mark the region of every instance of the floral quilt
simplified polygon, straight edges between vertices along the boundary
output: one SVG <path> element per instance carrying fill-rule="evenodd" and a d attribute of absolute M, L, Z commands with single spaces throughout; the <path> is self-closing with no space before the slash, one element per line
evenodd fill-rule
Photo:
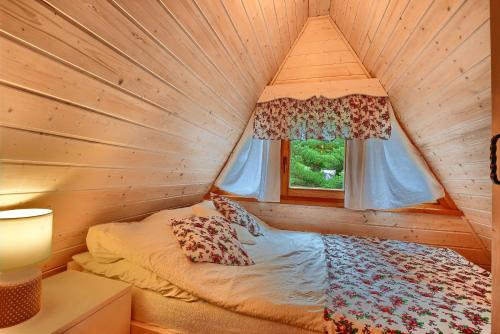
<path fill-rule="evenodd" d="M 397 241 L 334 235 L 322 235 L 325 247 L 329 285 L 327 292 L 327 306 L 324 313 L 325 325 L 325 333 L 368 334 L 380 333 L 437 334 L 457 333 L 464 334 L 489 334 L 491 330 L 490 322 L 491 314 L 491 278 L 490 273 L 472 264 L 451 250 Z"/>

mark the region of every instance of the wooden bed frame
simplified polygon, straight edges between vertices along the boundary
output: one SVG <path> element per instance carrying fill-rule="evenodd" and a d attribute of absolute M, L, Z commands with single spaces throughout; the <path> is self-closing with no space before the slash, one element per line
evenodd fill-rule
<path fill-rule="evenodd" d="M 179 334 L 182 332 L 174 331 L 156 326 L 150 325 L 142 322 L 131 320 L 130 333 L 133 334 Z M 75 261 L 71 261 L 67 263 L 67 270 L 83 271 L 83 267 Z"/>

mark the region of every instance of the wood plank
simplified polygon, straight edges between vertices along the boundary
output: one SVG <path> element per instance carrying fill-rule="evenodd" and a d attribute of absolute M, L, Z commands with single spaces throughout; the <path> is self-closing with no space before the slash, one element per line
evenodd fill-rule
<path fill-rule="evenodd" d="M 249 55 L 255 66 L 256 71 L 260 72 L 266 78 L 270 78 L 274 73 L 274 69 L 272 65 L 262 52 L 251 25 L 249 24 L 247 15 L 243 6 L 243 3 L 239 1 L 229 1 L 222 3 L 231 21 L 231 23 L 237 32 L 239 37 L 242 42 L 243 47 Z"/>
<path fill-rule="evenodd" d="M 163 47 L 169 49 L 179 61 L 185 64 L 187 68 L 202 80 L 204 84 L 218 96 L 224 99 L 225 104 L 232 110 L 246 119 L 246 115 L 241 115 L 242 111 L 247 110 L 249 105 L 253 103 L 253 97 L 248 95 L 248 90 L 242 91 L 235 89 L 233 84 L 218 69 L 207 57 L 199 56 L 200 50 L 195 43 L 193 43 L 180 24 L 173 16 L 166 12 L 164 7 L 158 1 L 143 1 L 139 4 L 137 1 L 123 0 L 115 0 L 116 3 L 132 17 L 140 23 L 149 33 L 162 43 Z M 236 81 L 241 83 L 241 80 Z"/>
<path fill-rule="evenodd" d="M 289 30 L 286 11 L 286 6 L 284 0 L 273 0 L 280 34 L 281 36 L 282 45 L 284 45 L 286 50 L 290 49 L 294 42 L 294 41 L 291 37 Z"/>
<path fill-rule="evenodd" d="M 198 184 L 203 183 L 208 184 L 214 176 L 214 172 L 209 170 L 197 170 L 193 169 L 176 171 L 169 171 L 162 169 L 147 168 L 147 170 L 130 168 L 120 169 L 72 166 L 66 166 L 1 162 L 0 167 L 0 179 L 2 186 L 0 194 L 39 193 L 53 191 L 93 190 L 98 189 L 128 187 L 132 188 L 143 187 Z"/>
<path fill-rule="evenodd" d="M 397 1 L 391 1 L 387 7 L 372 41 L 367 49 L 365 54 L 359 54 L 360 58 L 368 69 L 371 69 L 373 64 L 380 54 L 398 22 L 401 15 L 407 7 L 409 0 L 401 0 Z M 370 73 L 374 76 L 377 76 L 373 73 Z"/>
<path fill-rule="evenodd" d="M 9 195 L 1 195 L 2 203 L 10 204 L 4 208 L 16 207 L 20 208 L 29 207 L 45 207 L 53 209 L 55 213 L 53 228 L 53 250 L 56 251 L 85 241 L 86 232 L 89 226 L 123 219 L 137 215 L 137 212 L 147 213 L 166 208 L 188 205 L 196 203 L 208 189 L 208 185 L 192 185 L 188 186 L 176 186 L 163 188 L 113 189 L 67 192 L 36 193 Z M 71 224 L 66 223 L 71 220 Z"/>
<path fill-rule="evenodd" d="M 245 203 L 243 204 L 250 210 L 258 215 L 267 216 L 285 220 L 289 217 L 306 220 L 310 217 L 314 217 L 315 220 L 327 221 L 331 221 L 331 214 L 335 217 L 336 222 L 343 223 L 349 223 L 367 226 L 377 226 L 401 228 L 431 230 L 462 232 L 470 232 L 470 229 L 460 217 L 431 215 L 427 214 L 407 213 L 402 214 L 398 213 L 379 211 L 355 211 L 342 208 L 309 206 L 301 205 L 298 211 L 296 205 L 272 205 L 253 203 Z"/>
<path fill-rule="evenodd" d="M 412 105 L 414 109 L 422 108 L 422 105 L 429 102 L 432 97 L 438 95 L 441 97 L 440 90 L 450 87 L 455 81 L 460 82 L 461 78 L 469 81 L 470 75 L 465 73 L 479 71 L 482 67 L 484 75 L 489 77 L 489 66 L 490 62 L 489 57 L 490 53 L 489 32 L 489 23 L 485 23 L 468 39 L 459 47 L 436 69 L 432 73 L 421 78 L 420 82 L 410 81 L 406 82 L 408 89 L 410 84 L 414 84 L 413 88 L 422 95 L 426 97 L 426 99 L 412 97 L 405 95 L 404 100 L 401 96 L 404 90 L 400 90 L 396 96 L 395 105 Z M 471 91 L 479 92 L 487 88 L 489 80 L 480 79 L 477 86 L 471 86 Z M 483 70 L 486 66 L 488 70 Z"/>
<path fill-rule="evenodd" d="M 385 13 L 390 0 L 380 0 L 376 1 L 376 5 L 373 12 L 369 12 L 369 20 L 370 22 L 367 28 L 366 33 L 360 36 L 360 40 L 356 50 L 358 56 L 361 60 L 365 56 L 367 51 L 375 37 L 375 33 L 376 34 L 380 26 L 382 17 Z"/>
<path fill-rule="evenodd" d="M 0 147 L 2 160 L 33 161 L 60 164 L 75 164 L 85 166 L 97 166 L 109 168 L 117 167 L 152 168 L 162 168 L 168 170 L 178 170 L 187 166 L 196 169 L 219 169 L 223 162 L 220 156 L 217 160 L 209 155 L 200 160 L 200 157 L 188 157 L 183 154 L 176 154 L 172 152 L 168 154 L 136 150 L 56 136 L 47 134 L 8 128 L 3 127 L 2 132 L 2 146 Z"/>
<path fill-rule="evenodd" d="M 362 41 L 366 35 L 369 27 L 370 19 L 370 15 L 373 14 L 373 10 L 379 1 L 372 0 L 368 0 L 361 3 L 356 14 L 351 30 L 350 34 L 347 34 L 346 38 L 350 41 L 350 45 L 355 51 L 359 52 L 360 45 Z M 334 16 L 330 15 L 332 18 Z"/>
<path fill-rule="evenodd" d="M 392 90 L 393 84 L 404 85 L 407 80 L 417 76 L 422 77 L 431 72 L 434 67 L 445 59 L 479 27 L 489 18 L 489 5 L 487 1 L 481 0 L 469 0 L 454 13 L 456 13 L 449 21 L 441 20 L 436 20 L 431 16 L 427 17 L 422 23 L 420 29 L 417 29 L 418 34 L 414 34 L 408 41 L 408 45 L 395 62 L 391 66 L 387 72 L 381 76 L 388 90 Z M 436 35 L 436 24 L 442 27 Z M 437 2 L 435 6 L 442 6 L 442 2 Z M 446 11 L 445 15 L 450 14 L 445 7 Z M 394 91 L 399 90 L 395 86 Z"/>
<path fill-rule="evenodd" d="M 183 122 L 176 118 L 172 118 L 170 125 L 178 125 L 171 130 L 172 134 L 159 131 L 145 127 L 108 115 L 89 110 L 56 100 L 0 84 L 0 94 L 3 98 L 0 116 L 0 124 L 9 127 L 65 136 L 70 138 L 79 139 L 118 146 L 148 150 L 190 154 L 194 154 L 206 152 L 208 148 L 200 147 L 200 142 L 213 140 L 214 136 L 198 131 L 198 135 L 194 137 L 186 130 L 182 131 Z M 212 147 L 214 153 L 223 153 L 218 149 Z"/>
<path fill-rule="evenodd" d="M 381 238 L 441 246 L 451 246 L 478 247 L 477 243 L 470 233 L 447 232 L 435 231 L 401 229 L 373 226 L 367 227 L 354 224 L 334 223 L 330 220 L 330 225 L 325 222 L 310 222 L 305 227 L 303 219 L 296 219 L 287 217 L 286 221 L 277 219 L 269 216 L 261 216 L 260 218 L 277 228 L 286 230 L 301 231 L 308 231 L 329 234 L 340 234 Z"/>
<path fill-rule="evenodd" d="M 278 80 L 276 80 L 276 84 L 285 81 L 306 79 L 325 78 L 330 78 L 334 80 L 334 78 L 340 76 L 340 77 L 359 76 L 364 75 L 363 69 L 356 63 L 344 63 L 342 64 L 338 64 L 314 66 L 287 68 L 283 68 L 280 73 Z"/>
<path fill-rule="evenodd" d="M 209 23 L 197 5 L 191 1 L 166 1 L 158 0 L 164 9 L 169 13 L 189 36 L 190 39 L 198 46 L 199 50 L 209 58 L 223 75 L 228 77 L 230 82 L 235 83 L 234 88 L 240 90 L 247 90 L 251 97 L 252 102 L 256 97 L 258 87 L 252 72 L 244 70 L 234 53 L 236 51 L 226 47 L 214 29 Z"/>
<path fill-rule="evenodd" d="M 274 43 L 275 40 L 279 40 L 275 34 L 275 30 L 270 32 L 266 24 L 261 8 L 259 0 L 251 0 L 253 1 L 242 2 L 248 17 L 250 23 L 253 28 L 253 33 L 258 43 L 258 45 L 262 53 L 270 67 L 271 74 L 272 76 L 280 65 L 278 61 L 279 57 L 279 48 L 275 48 Z"/>
<path fill-rule="evenodd" d="M 285 0 L 286 16 L 288 24 L 288 30 L 290 35 L 290 39 L 291 41 L 295 41 L 300 31 L 301 30 L 297 30 L 296 22 L 297 20 L 295 10 L 295 1 L 293 0 Z"/>
<path fill-rule="evenodd" d="M 274 2 L 263 0 L 259 0 L 259 6 L 261 10 L 264 17 L 265 23 L 267 30 L 274 52 L 278 66 L 280 65 L 282 59 L 284 59 L 288 51 L 284 38 L 280 33 L 278 22 L 274 5 Z"/>
<path fill-rule="evenodd" d="M 329 65 L 347 63 L 356 63 L 356 58 L 352 53 L 348 51 L 332 51 L 334 52 L 329 52 L 318 54 L 294 55 L 290 56 L 287 60 L 284 67 L 287 68 L 292 68 L 308 66 L 312 66 Z"/>
<path fill-rule="evenodd" d="M 292 97 L 298 99 L 306 99 L 312 96 L 323 96 L 331 98 L 335 98 L 352 94 L 363 94 L 375 96 L 386 96 L 385 90 L 377 79 L 360 79 L 356 80 L 332 81 L 317 82 L 305 85 L 301 84 L 272 85 L 266 86 L 260 97 L 258 102 L 263 102 L 285 97 Z"/>
<path fill-rule="evenodd" d="M 63 15 L 76 19 L 79 24 L 109 43 L 117 50 L 145 68 L 171 86 L 176 88 L 180 93 L 187 97 L 194 103 L 198 105 L 198 109 L 219 118 L 225 122 L 238 124 L 238 120 L 216 96 L 195 76 L 167 50 L 163 48 L 142 29 L 132 22 L 110 3 L 94 0 L 90 0 L 86 3 L 61 1 L 62 0 L 46 0 Z M 129 36 L 135 36 L 132 40 Z"/>
<path fill-rule="evenodd" d="M 180 110 L 174 113 L 146 103 L 138 98 L 125 94 L 116 88 L 99 81 L 47 57 L 43 56 L 4 37 L 0 37 L 0 60 L 4 66 L 0 79 L 22 87 L 28 87 L 32 90 L 67 101 L 71 101 L 83 107 L 107 113 L 118 114 L 120 118 L 129 120 L 156 128 L 168 126 L 172 114 L 180 116 L 186 121 L 199 125 L 198 131 L 202 127 L 208 132 L 220 137 L 215 130 L 233 132 L 228 126 L 207 115 L 206 117 L 193 108 L 187 109 L 184 115 L 180 114 Z M 196 120 L 191 119 L 195 113 L 199 116 Z"/>
<path fill-rule="evenodd" d="M 343 30 L 347 39 L 349 39 L 353 29 L 354 22 L 356 19 L 358 10 L 361 5 L 368 7 L 368 6 L 364 1 L 358 0 L 352 0 L 348 2 L 348 5 L 346 9 L 346 18 L 344 21 L 344 28 Z"/>
<path fill-rule="evenodd" d="M 390 37 L 371 67 L 378 77 L 381 77 L 387 67 L 389 67 L 393 60 L 410 36 L 418 30 L 423 28 L 419 24 L 423 16 L 427 14 L 435 1 L 429 0 L 411 0 L 399 19 L 399 21 L 396 26 Z M 428 15 L 434 15 L 434 20 L 438 22 L 439 18 L 432 12 Z M 451 7 L 447 2 L 446 4 L 447 8 Z M 444 5 L 442 0 L 439 4 Z"/>
<path fill-rule="evenodd" d="M 248 210 L 273 226 L 279 228 L 284 229 L 330 233 L 370 236 L 423 243 L 435 246 L 450 247 L 475 263 L 489 265 L 489 259 L 485 255 L 478 242 L 473 236 L 470 228 L 466 222 L 460 218 L 422 214 L 379 212 L 368 211 L 364 212 L 332 207 L 319 207 L 290 205 L 273 203 L 241 202 Z"/>

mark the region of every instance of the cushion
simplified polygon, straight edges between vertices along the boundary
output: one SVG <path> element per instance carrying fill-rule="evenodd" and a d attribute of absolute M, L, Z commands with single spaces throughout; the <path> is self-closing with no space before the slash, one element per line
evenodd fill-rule
<path fill-rule="evenodd" d="M 252 235 L 257 236 L 262 235 L 262 229 L 258 223 L 244 208 L 234 201 L 230 200 L 226 197 L 211 193 L 211 198 L 217 210 L 233 223 L 238 224 L 247 228 Z"/>
<path fill-rule="evenodd" d="M 252 265 L 254 263 L 238 240 L 236 232 L 227 219 L 219 216 L 212 216 L 210 217 L 194 217 L 177 220 L 172 221 L 172 230 L 186 256 L 193 262 L 208 262 L 227 265 Z"/>
<path fill-rule="evenodd" d="M 204 201 L 204 202 L 197 204 L 193 206 L 193 211 L 196 216 L 203 217 L 216 216 L 225 217 L 220 213 L 218 212 L 211 201 Z M 238 240 L 243 244 L 252 245 L 256 244 L 255 238 L 246 228 L 241 226 L 242 225 L 234 224 L 232 226 L 236 231 Z"/>

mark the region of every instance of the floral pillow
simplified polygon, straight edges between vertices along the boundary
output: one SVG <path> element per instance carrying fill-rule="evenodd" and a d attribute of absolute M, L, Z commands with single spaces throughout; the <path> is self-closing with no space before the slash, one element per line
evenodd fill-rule
<path fill-rule="evenodd" d="M 253 265 L 254 263 L 241 244 L 238 240 L 236 232 L 229 221 L 223 217 L 215 216 L 209 217 L 191 217 L 172 221 L 173 232 L 177 239 L 183 251 L 192 262 L 208 262 L 227 265 L 236 265 L 240 266 Z"/>
<path fill-rule="evenodd" d="M 262 235 L 261 227 L 255 219 L 242 207 L 237 203 L 225 197 L 212 193 L 211 194 L 211 198 L 217 210 L 223 215 L 231 222 L 246 227 L 252 235 L 257 236 Z"/>

